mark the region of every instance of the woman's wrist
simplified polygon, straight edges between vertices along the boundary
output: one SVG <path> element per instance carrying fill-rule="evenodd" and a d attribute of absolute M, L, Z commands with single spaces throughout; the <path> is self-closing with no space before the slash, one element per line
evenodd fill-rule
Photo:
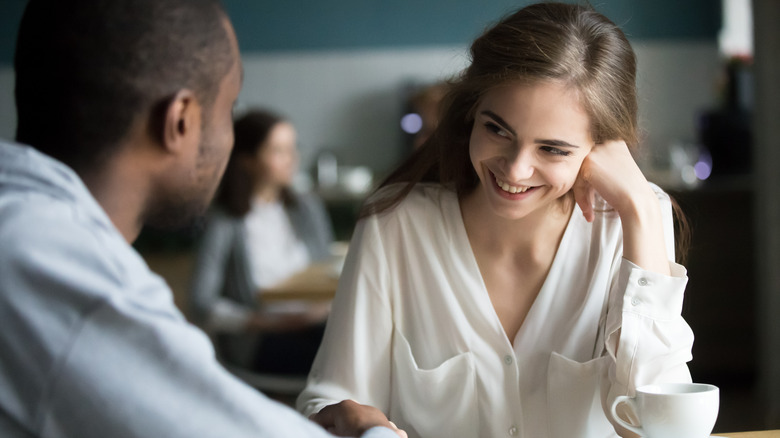
<path fill-rule="evenodd" d="M 662 213 L 660 202 L 649 186 L 646 194 L 634 197 L 618 211 L 622 221 L 623 235 L 624 257 L 628 260 L 644 269 L 666 275 L 670 275 L 669 266 L 669 257 L 666 250 Z"/>
<path fill-rule="evenodd" d="M 631 222 L 646 223 L 651 219 L 660 218 L 660 206 L 658 198 L 649 183 L 646 182 L 625 196 L 621 197 L 622 202 L 611 205 L 618 213 L 624 225 Z"/>

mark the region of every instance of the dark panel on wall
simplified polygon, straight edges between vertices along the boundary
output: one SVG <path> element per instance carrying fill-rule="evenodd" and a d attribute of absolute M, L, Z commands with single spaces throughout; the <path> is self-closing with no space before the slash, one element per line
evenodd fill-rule
<path fill-rule="evenodd" d="M 390 2 L 383 0 L 346 0 L 327 2 L 316 0 L 300 0 L 285 2 L 246 2 L 239 0 L 226 0 L 225 4 L 234 22 L 243 51 L 307 50 L 410 46 L 452 44 L 467 44 L 492 22 L 509 12 L 533 1 L 495 0 L 488 2 L 473 0 L 397 0 Z M 718 0 L 603 0 L 599 2 L 591 2 L 597 9 L 622 26 L 631 39 L 715 39 L 721 24 L 721 6 Z"/>
<path fill-rule="evenodd" d="M 224 5 L 233 20 L 243 52 L 300 50 L 359 49 L 467 44 L 491 23 L 510 11 L 533 2 L 526 0 L 492 0 L 487 2 L 479 0 L 335 0 L 331 1 L 311 0 L 290 0 L 285 2 L 232 0 L 223 0 Z M 714 0 L 602 0 L 590 2 L 599 10 L 623 27 L 631 39 L 714 39 L 720 27 L 721 2 Z M 0 0 L 0 65 L 11 65 L 18 25 L 26 0 Z"/>

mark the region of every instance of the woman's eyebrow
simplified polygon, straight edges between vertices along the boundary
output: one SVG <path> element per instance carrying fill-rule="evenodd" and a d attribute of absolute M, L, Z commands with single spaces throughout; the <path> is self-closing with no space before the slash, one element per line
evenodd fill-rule
<path fill-rule="evenodd" d="M 535 139 L 535 143 L 546 145 L 548 146 L 565 147 L 579 148 L 580 146 L 566 142 L 567 141 L 552 139 Z"/>
<path fill-rule="evenodd" d="M 479 113 L 481 114 L 490 117 L 504 129 L 508 131 L 516 137 L 517 134 L 504 119 L 497 114 L 492 111 L 488 110 L 484 110 Z M 564 147 L 579 148 L 580 146 L 566 142 L 566 141 L 555 139 L 535 139 L 535 143 L 542 144 L 547 146 Z"/>
<path fill-rule="evenodd" d="M 500 125 L 504 129 L 510 132 L 513 136 L 517 136 L 515 130 L 511 128 L 509 124 L 501 117 L 495 113 L 489 110 L 483 110 L 480 114 L 485 115 L 491 118 Z"/>

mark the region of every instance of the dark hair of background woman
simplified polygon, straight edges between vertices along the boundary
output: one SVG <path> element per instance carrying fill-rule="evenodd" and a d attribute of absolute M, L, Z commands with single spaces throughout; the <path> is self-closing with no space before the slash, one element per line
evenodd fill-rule
<path fill-rule="evenodd" d="M 218 193 L 214 202 L 232 216 L 242 217 L 250 211 L 252 197 L 258 175 L 251 174 L 247 169 L 247 161 L 257 159 L 257 155 L 265 145 L 271 132 L 275 126 L 286 121 L 283 117 L 268 110 L 256 109 L 248 112 L 234 122 L 234 146 Z M 294 198 L 290 189 L 286 187 L 281 190 L 281 201 L 287 206 L 291 206 L 294 202 Z"/>

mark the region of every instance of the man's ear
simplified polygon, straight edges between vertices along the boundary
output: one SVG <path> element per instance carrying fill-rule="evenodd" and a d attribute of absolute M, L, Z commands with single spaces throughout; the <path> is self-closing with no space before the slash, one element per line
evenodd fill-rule
<path fill-rule="evenodd" d="M 186 89 L 181 89 L 169 101 L 165 110 L 162 134 L 162 142 L 163 146 L 167 151 L 175 153 L 181 152 L 194 143 L 198 144 L 200 140 L 201 124 L 201 107 L 194 93 L 190 90 Z"/>

